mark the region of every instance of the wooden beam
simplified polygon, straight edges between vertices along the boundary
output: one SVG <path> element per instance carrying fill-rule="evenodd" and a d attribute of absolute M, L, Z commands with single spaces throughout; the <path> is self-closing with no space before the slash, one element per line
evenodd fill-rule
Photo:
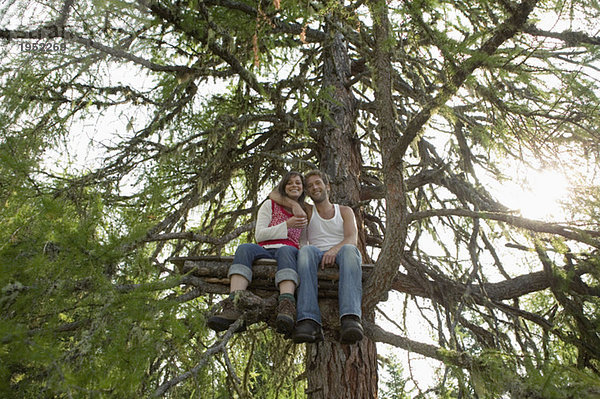
<path fill-rule="evenodd" d="M 209 284 L 214 287 L 222 287 L 222 293 L 227 293 L 229 289 L 229 279 L 227 275 L 230 266 L 233 262 L 233 256 L 191 256 L 187 257 L 174 257 L 167 260 L 176 265 L 180 273 L 185 274 L 190 274 L 202 280 L 202 282 Z M 249 290 L 262 297 L 272 295 L 279 290 L 275 285 L 275 274 L 277 270 L 277 262 L 273 259 L 258 259 L 253 266 L 253 279 L 249 286 Z M 318 279 L 319 297 L 324 298 L 337 298 L 339 271 L 337 265 L 323 270 L 319 269 L 318 274 Z M 363 273 L 362 277 L 364 282 L 372 271 L 374 266 L 373 264 L 363 264 L 362 269 Z"/>

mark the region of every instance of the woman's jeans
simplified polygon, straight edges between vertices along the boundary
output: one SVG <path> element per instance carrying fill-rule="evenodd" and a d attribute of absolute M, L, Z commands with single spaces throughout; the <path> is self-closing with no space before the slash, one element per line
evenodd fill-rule
<path fill-rule="evenodd" d="M 275 284 L 278 288 L 280 282 L 285 281 L 293 281 L 298 286 L 299 281 L 297 271 L 297 259 L 298 249 L 294 247 L 286 245 L 276 248 L 272 248 L 266 249 L 257 244 L 251 243 L 243 243 L 236 250 L 233 263 L 229 268 L 228 277 L 233 274 L 237 274 L 243 276 L 250 282 L 252 281 L 252 265 L 255 260 L 265 258 L 277 260 L 277 271 L 275 277 Z"/>
<path fill-rule="evenodd" d="M 339 311 L 340 318 L 347 315 L 355 315 L 361 318 L 362 284 L 362 258 L 356 246 L 347 244 L 342 247 L 336 256 L 336 263 L 339 267 L 339 280 L 338 289 Z M 300 279 L 300 284 L 297 289 L 297 320 L 312 319 L 321 325 L 321 315 L 318 302 L 317 272 L 324 252 L 311 245 L 300 248 L 298 255 L 297 269 Z"/>

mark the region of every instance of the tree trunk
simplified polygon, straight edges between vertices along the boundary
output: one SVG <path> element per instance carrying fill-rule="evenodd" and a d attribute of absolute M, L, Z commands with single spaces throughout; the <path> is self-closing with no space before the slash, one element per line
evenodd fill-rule
<path fill-rule="evenodd" d="M 365 250 L 366 244 L 362 214 L 356 206 L 360 201 L 360 167 L 361 163 L 360 142 L 356 134 L 356 101 L 347 85 L 350 75 L 350 62 L 347 46 L 343 36 L 336 28 L 335 16 L 328 21 L 328 40 L 323 52 L 324 62 L 324 70 L 323 93 L 326 99 L 322 128 L 315 138 L 317 145 L 316 151 L 321 170 L 325 171 L 331 178 L 331 201 L 354 207 L 359 233 L 359 249 L 363 255 L 363 262 L 370 262 Z M 325 333 L 325 342 L 307 345 L 306 362 L 306 369 L 308 384 L 307 394 L 309 399 L 339 399 L 358 398 L 362 399 L 377 398 L 377 355 L 375 343 L 365 337 L 358 345 L 343 345 L 338 342 L 339 334 L 339 316 L 337 300 L 321 300 L 320 305 Z"/>
<path fill-rule="evenodd" d="M 336 28 L 337 24 L 329 19 L 326 31 L 329 38 L 323 48 L 324 70 L 322 96 L 327 99 L 324 107 L 325 111 L 322 120 L 322 127 L 315 137 L 316 145 L 316 153 L 321 170 L 327 173 L 331 179 L 331 189 L 330 198 L 332 202 L 353 207 L 355 212 L 358 229 L 358 246 L 363 256 L 363 262 L 372 262 L 365 251 L 366 241 L 362 212 L 357 206 L 360 202 L 360 167 L 362 163 L 360 145 L 360 140 L 356 133 L 356 122 L 357 116 L 356 101 L 352 93 L 351 88 L 347 86 L 351 73 L 351 65 L 348 53 L 347 44 L 344 37 Z"/>
<path fill-rule="evenodd" d="M 402 261 L 407 232 L 406 205 L 402 157 L 395 156 L 394 149 L 398 147 L 401 137 L 396 127 L 395 103 L 392 94 L 392 74 L 391 54 L 393 47 L 393 39 L 390 29 L 387 4 L 385 0 L 374 0 L 369 3 L 370 12 L 374 21 L 373 29 L 375 38 L 375 43 L 372 60 L 373 79 L 378 122 L 377 131 L 380 137 L 380 142 L 382 157 L 382 166 L 384 171 L 386 192 L 386 231 L 393 231 L 394 235 L 386 235 L 377 262 L 377 272 L 372 274 L 370 278 L 364 286 L 365 296 L 362 307 L 369 310 L 374 308 L 378 302 L 385 300 Z M 419 275 L 409 269 L 410 274 Z"/>
<path fill-rule="evenodd" d="M 306 369 L 308 381 L 307 397 L 311 399 L 355 398 L 359 399 L 366 398 L 377 398 L 377 357 L 376 346 L 374 342 L 365 338 L 357 345 L 343 345 L 330 340 L 326 336 L 326 341 L 322 343 L 307 345 L 306 356 Z"/>

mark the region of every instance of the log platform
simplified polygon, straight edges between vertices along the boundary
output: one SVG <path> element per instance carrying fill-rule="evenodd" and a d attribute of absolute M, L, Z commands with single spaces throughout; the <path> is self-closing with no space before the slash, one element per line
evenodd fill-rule
<path fill-rule="evenodd" d="M 229 267 L 233 262 L 233 256 L 190 256 L 188 257 L 177 257 L 169 258 L 168 261 L 175 264 L 181 274 L 188 274 L 200 279 L 211 293 L 228 293 L 230 280 L 227 276 Z M 272 259 L 258 259 L 253 266 L 253 279 L 248 288 L 254 293 L 262 297 L 271 296 L 279 290 L 274 283 L 277 266 L 276 261 Z M 319 268 L 318 275 L 319 298 L 337 298 L 339 271 L 338 266 L 334 265 L 323 270 Z M 373 270 L 374 264 L 362 264 L 362 279 L 365 280 Z"/>

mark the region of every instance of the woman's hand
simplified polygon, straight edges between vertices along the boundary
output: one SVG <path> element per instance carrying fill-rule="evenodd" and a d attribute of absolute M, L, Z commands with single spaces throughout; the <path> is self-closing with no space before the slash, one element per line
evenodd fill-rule
<path fill-rule="evenodd" d="M 292 217 L 286 220 L 287 227 L 290 228 L 299 228 L 301 229 L 306 227 L 307 225 L 307 220 L 306 216 L 303 217 L 293 216 Z"/>

